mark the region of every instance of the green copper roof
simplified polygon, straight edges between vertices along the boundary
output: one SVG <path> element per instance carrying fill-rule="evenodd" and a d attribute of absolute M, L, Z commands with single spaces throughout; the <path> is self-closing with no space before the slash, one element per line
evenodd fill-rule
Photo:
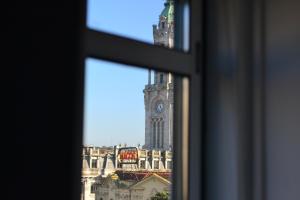
<path fill-rule="evenodd" d="M 168 22 L 174 21 L 174 1 L 172 0 L 167 0 L 164 5 L 165 5 L 165 7 L 160 16 L 163 16 L 167 18 Z"/>

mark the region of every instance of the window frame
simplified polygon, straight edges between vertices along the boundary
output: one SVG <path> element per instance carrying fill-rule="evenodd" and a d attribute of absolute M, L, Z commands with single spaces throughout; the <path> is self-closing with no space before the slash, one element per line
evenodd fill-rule
<path fill-rule="evenodd" d="M 204 62 L 202 52 L 202 48 L 204 44 L 202 32 L 203 23 L 202 23 L 203 11 L 203 0 L 175 0 L 175 27 L 175 46 L 183 50 L 184 21 L 181 16 L 183 16 L 185 5 L 189 4 L 189 50 L 186 52 L 175 49 L 169 49 L 161 46 L 149 44 L 131 39 L 99 31 L 91 30 L 86 26 L 87 2 L 89 0 L 84 0 L 84 22 L 85 26 L 83 30 L 84 36 L 82 46 L 83 51 L 82 60 L 83 65 L 86 58 L 92 58 L 110 61 L 127 65 L 131 65 L 142 68 L 151 69 L 163 72 L 169 72 L 175 75 L 187 77 L 189 81 L 175 76 L 175 81 L 174 89 L 176 93 L 174 100 L 174 130 L 173 153 L 173 165 L 172 170 L 177 172 L 172 174 L 173 178 L 172 185 L 172 199 L 202 199 L 202 174 L 201 162 L 202 160 L 202 113 L 203 101 L 202 97 L 203 89 L 203 68 Z"/>

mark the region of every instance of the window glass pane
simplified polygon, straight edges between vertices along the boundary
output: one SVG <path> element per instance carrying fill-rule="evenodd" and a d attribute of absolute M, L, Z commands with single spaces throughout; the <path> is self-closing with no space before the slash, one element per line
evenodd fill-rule
<path fill-rule="evenodd" d="M 87 21 L 87 26 L 92 29 L 126 37 L 152 44 L 154 44 L 170 48 L 174 48 L 175 10 L 174 0 L 88 0 Z M 186 11 L 182 13 L 182 18 L 187 18 Z M 186 24 L 188 24 L 188 20 L 181 20 Z M 188 32 L 188 28 L 184 28 L 184 32 Z M 186 44 L 185 49 L 188 47 Z"/>
<path fill-rule="evenodd" d="M 144 69 L 90 58 L 86 60 L 85 76 L 84 119 L 84 142 L 82 150 L 82 199 L 118 199 L 122 196 L 125 199 L 149 199 L 157 195 L 165 195 L 170 197 L 172 181 L 173 146 L 173 126 L 174 104 L 174 76 L 170 73 Z M 140 191 L 141 187 L 146 189 Z"/>

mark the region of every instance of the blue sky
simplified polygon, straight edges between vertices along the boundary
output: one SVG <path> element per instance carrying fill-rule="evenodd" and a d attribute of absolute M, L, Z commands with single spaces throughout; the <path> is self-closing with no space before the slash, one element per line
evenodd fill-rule
<path fill-rule="evenodd" d="M 115 63 L 90 58 L 86 60 L 85 80 L 84 115 L 84 144 L 89 144 L 99 146 L 111 146 L 120 143 L 130 145 L 144 144 L 145 118 L 143 90 L 148 78 L 147 70 L 139 68 L 127 66 Z M 88 7 L 87 25 L 90 28 L 132 38 L 153 44 L 152 25 L 158 23 L 159 15 L 163 8 L 164 0 L 89 0 Z"/>
<path fill-rule="evenodd" d="M 152 28 L 152 24 L 158 24 L 159 16 L 164 7 L 165 0 L 88 0 L 88 9 L 87 24 L 90 28 L 108 32 L 136 39 L 150 43 L 153 43 Z"/>

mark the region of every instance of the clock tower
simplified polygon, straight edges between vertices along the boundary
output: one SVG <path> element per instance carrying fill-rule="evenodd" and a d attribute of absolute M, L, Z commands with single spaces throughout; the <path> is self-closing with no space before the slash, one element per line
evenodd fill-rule
<path fill-rule="evenodd" d="M 173 77 L 170 73 L 155 71 L 152 73 L 149 69 L 148 79 L 148 83 L 143 91 L 144 92 L 145 114 L 145 148 L 148 149 L 169 150 L 172 149 L 173 137 L 173 101 L 174 103 L 173 94 L 174 96 L 173 87 Z M 165 6 L 159 17 L 159 21 L 158 25 L 153 25 L 153 30 L 154 44 L 164 46 L 170 48 L 174 47 L 174 4 L 173 0 L 167 0 L 164 5 Z M 153 83 L 151 79 L 153 73 L 154 77 Z"/>

